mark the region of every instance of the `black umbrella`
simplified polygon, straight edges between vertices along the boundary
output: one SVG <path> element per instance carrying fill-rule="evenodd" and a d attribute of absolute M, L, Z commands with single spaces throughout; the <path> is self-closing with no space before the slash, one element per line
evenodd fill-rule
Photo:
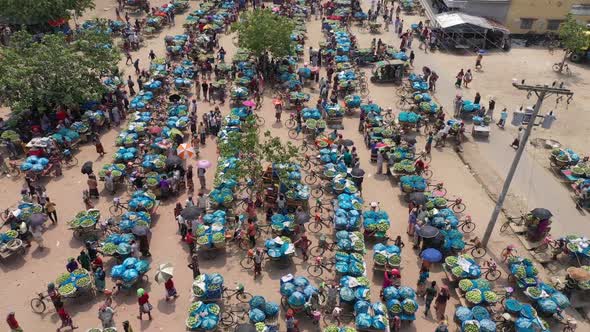
<path fill-rule="evenodd" d="M 409 136 L 410 137 L 405 137 L 404 140 L 409 144 L 415 144 L 417 141 L 415 137 Z"/>
<path fill-rule="evenodd" d="M 181 100 L 181 96 L 177 94 L 173 94 L 169 96 L 169 101 L 172 102 L 177 102 Z"/>
<path fill-rule="evenodd" d="M 181 158 L 176 155 L 172 155 L 174 156 L 171 156 L 166 159 L 166 166 L 170 167 L 182 165 L 183 161 Z"/>
<path fill-rule="evenodd" d="M 90 161 L 88 161 L 84 163 L 81 168 L 81 173 L 84 174 L 91 174 L 93 173 L 92 166 L 93 168 L 93 163 Z"/>
<path fill-rule="evenodd" d="M 132 228 L 132 234 L 133 234 L 137 236 L 145 236 L 149 233 L 149 229 L 147 226 L 143 225 L 137 225 Z"/>
<path fill-rule="evenodd" d="M 237 332 L 255 332 L 257 331 L 255 326 L 251 324 L 241 324 L 237 325 L 234 331 Z"/>
<path fill-rule="evenodd" d="M 352 177 L 356 177 L 359 178 L 364 176 L 365 175 L 365 171 L 363 169 L 356 167 L 358 168 L 353 168 L 351 172 L 350 173 Z"/>
<path fill-rule="evenodd" d="M 355 145 L 353 144 L 355 143 L 351 140 L 349 139 L 345 139 L 342 141 L 342 145 L 348 147 Z"/>
<path fill-rule="evenodd" d="M 189 220 L 194 220 L 201 215 L 204 211 L 204 209 L 196 207 L 197 206 L 191 206 L 182 210 L 181 215 L 184 219 Z"/>
<path fill-rule="evenodd" d="M 46 214 L 40 213 L 34 213 L 30 215 L 29 220 L 30 224 L 33 226 L 37 226 L 41 225 L 46 222 L 48 218 Z"/>
<path fill-rule="evenodd" d="M 532 210 L 531 213 L 533 216 L 534 217 L 538 219 L 543 220 L 551 218 L 553 215 L 548 209 L 542 208 L 536 208 Z"/>
<path fill-rule="evenodd" d="M 420 205 L 425 204 L 428 200 L 424 193 L 420 192 L 414 192 L 409 195 L 409 201 L 413 202 L 414 204 L 418 204 Z"/>
<path fill-rule="evenodd" d="M 424 226 L 422 226 L 418 232 L 418 235 L 422 237 L 427 239 L 436 237 L 439 233 L 440 232 L 438 228 L 428 225 Z"/>

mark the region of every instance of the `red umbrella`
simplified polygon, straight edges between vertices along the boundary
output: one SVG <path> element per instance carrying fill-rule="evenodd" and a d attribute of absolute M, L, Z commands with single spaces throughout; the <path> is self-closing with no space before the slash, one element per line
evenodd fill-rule
<path fill-rule="evenodd" d="M 156 135 L 161 133 L 162 132 L 162 128 L 157 126 L 152 126 L 151 128 L 150 126 L 149 132 L 150 134 L 154 134 Z"/>

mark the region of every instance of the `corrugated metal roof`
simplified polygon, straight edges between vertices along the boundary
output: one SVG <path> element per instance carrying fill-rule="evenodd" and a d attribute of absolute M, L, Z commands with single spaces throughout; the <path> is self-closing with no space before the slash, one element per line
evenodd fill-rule
<path fill-rule="evenodd" d="M 487 19 L 462 13 L 443 13 L 435 16 L 437 22 L 441 28 L 447 28 L 464 24 L 469 24 L 477 26 L 488 29 L 494 29 L 495 27 L 491 25 Z"/>
<path fill-rule="evenodd" d="M 572 5 L 570 12 L 573 15 L 586 16 L 590 15 L 590 4 L 574 4 L 576 5 Z"/>

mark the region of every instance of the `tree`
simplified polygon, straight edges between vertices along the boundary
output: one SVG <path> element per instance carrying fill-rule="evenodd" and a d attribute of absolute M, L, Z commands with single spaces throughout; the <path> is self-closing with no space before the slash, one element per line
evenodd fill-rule
<path fill-rule="evenodd" d="M 77 16 L 81 16 L 85 10 L 95 8 L 94 0 L 0 0 L 0 18 L 12 24 L 23 25 L 46 25 L 51 20 L 66 19 L 70 17 L 72 12 Z"/>
<path fill-rule="evenodd" d="M 573 14 L 568 14 L 565 21 L 561 25 L 559 31 L 559 37 L 564 47 L 564 56 L 561 63 L 559 67 L 559 72 L 562 72 L 565 62 L 568 56 L 577 51 L 588 46 L 590 42 L 590 36 L 586 32 L 587 30 L 585 26 L 577 22 L 572 15 Z"/>
<path fill-rule="evenodd" d="M 244 48 L 251 51 L 257 58 L 267 52 L 276 57 L 280 57 L 292 54 L 293 48 L 293 43 L 291 39 L 291 35 L 295 27 L 293 20 L 283 16 L 278 15 L 267 9 L 258 9 L 251 12 L 247 12 L 241 15 L 241 20 L 232 26 L 232 31 L 237 32 L 239 47 Z"/>
<path fill-rule="evenodd" d="M 58 106 L 75 107 L 86 101 L 99 99 L 105 90 L 100 78 L 102 74 L 109 74 L 114 70 L 119 59 L 119 51 L 112 46 L 112 39 L 107 35 L 96 32 L 88 31 L 77 34 L 73 42 L 68 42 L 64 34 L 53 34 L 45 35 L 40 42 L 35 42 L 30 34 L 24 31 L 15 33 L 8 48 L 0 49 L 0 87 L 4 87 L 0 92 L 0 99 L 4 100 L 16 115 L 27 110 L 36 110 L 41 111 L 50 110 Z"/>

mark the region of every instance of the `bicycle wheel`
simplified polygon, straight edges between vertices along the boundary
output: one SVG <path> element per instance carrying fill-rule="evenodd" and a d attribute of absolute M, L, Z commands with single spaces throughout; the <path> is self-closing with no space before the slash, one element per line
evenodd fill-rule
<path fill-rule="evenodd" d="M 432 155 L 428 154 L 425 153 L 421 155 L 421 157 L 426 164 L 430 164 L 432 160 L 431 156 Z"/>
<path fill-rule="evenodd" d="M 78 165 L 78 159 L 74 156 L 72 156 L 69 163 L 66 165 L 69 167 L 74 167 Z"/>
<path fill-rule="evenodd" d="M 366 88 L 363 89 L 362 87 L 360 91 L 362 97 L 367 97 L 369 94 L 369 90 Z"/>
<path fill-rule="evenodd" d="M 465 211 L 466 207 L 464 203 L 458 203 L 453 205 L 452 210 L 456 213 L 463 213 L 461 212 Z"/>
<path fill-rule="evenodd" d="M 237 243 L 239 243 L 239 247 L 243 250 L 247 250 L 250 249 L 250 245 L 249 241 L 245 240 L 246 239 L 242 239 Z"/>
<path fill-rule="evenodd" d="M 315 215 L 317 213 L 321 214 L 322 213 L 324 209 L 323 206 L 319 205 L 315 205 L 317 206 L 312 207 L 312 211 Z"/>
<path fill-rule="evenodd" d="M 123 209 L 121 206 L 112 204 L 109 208 L 109 212 L 110 212 L 112 216 L 118 216 L 122 215 L 123 211 Z"/>
<path fill-rule="evenodd" d="M 304 153 L 308 152 L 309 148 L 308 145 L 305 144 L 305 145 L 300 146 L 299 151 L 300 149 L 300 152 Z"/>
<path fill-rule="evenodd" d="M 315 246 L 311 248 L 310 247 L 310 252 L 311 256 L 315 257 L 319 256 L 323 256 L 323 253 L 324 255 L 326 249 L 318 245 L 319 246 Z"/>
<path fill-rule="evenodd" d="M 496 269 L 494 270 L 487 270 L 489 271 L 485 273 L 485 278 L 490 281 L 494 281 L 500 278 L 501 274 L 501 271 Z"/>
<path fill-rule="evenodd" d="M 235 324 L 235 319 L 234 315 L 230 312 L 226 311 L 222 311 L 220 315 L 220 322 L 222 326 L 227 327 L 233 327 Z"/>
<path fill-rule="evenodd" d="M 541 253 L 546 251 L 548 247 L 548 244 L 544 243 L 546 244 L 542 244 L 532 250 L 536 253 Z"/>
<path fill-rule="evenodd" d="M 286 127 L 290 129 L 295 128 L 296 124 L 296 121 L 295 120 L 290 118 L 286 121 L 285 122 Z"/>
<path fill-rule="evenodd" d="M 309 231 L 313 233 L 317 233 L 321 231 L 323 227 L 322 223 L 317 221 L 313 221 L 313 222 L 308 223 L 307 227 Z"/>
<path fill-rule="evenodd" d="M 476 247 L 471 250 L 471 252 L 472 256 L 476 258 L 480 258 L 484 256 L 485 255 L 487 251 L 485 248 L 481 247 Z"/>
<path fill-rule="evenodd" d="M 433 174 L 434 173 L 430 170 L 426 170 L 422 173 L 422 177 L 426 179 L 428 179 L 432 178 Z"/>
<path fill-rule="evenodd" d="M 317 176 L 314 174 L 309 174 L 304 177 L 305 182 L 309 185 L 312 185 L 316 183 L 317 181 Z"/>
<path fill-rule="evenodd" d="M 46 305 L 44 301 L 39 298 L 33 298 L 30 302 L 31 310 L 32 308 L 33 312 L 40 314 L 46 311 Z"/>
<path fill-rule="evenodd" d="M 314 187 L 311 192 L 311 196 L 314 198 L 319 198 L 323 196 L 324 195 L 324 191 L 322 187 Z"/>
<path fill-rule="evenodd" d="M 263 126 L 265 123 L 265 121 L 263 117 L 257 116 L 256 117 L 256 122 L 258 126 Z"/>
<path fill-rule="evenodd" d="M 553 70 L 557 72 L 561 71 L 562 68 L 560 64 L 557 63 L 552 66 Z"/>
<path fill-rule="evenodd" d="M 303 170 L 308 171 L 311 169 L 311 163 L 307 161 L 305 161 L 300 164 L 302 165 L 300 165 Z"/>
<path fill-rule="evenodd" d="M 289 138 L 294 139 L 296 139 L 298 137 L 299 133 L 296 129 L 290 129 L 288 132 L 288 134 Z"/>
<path fill-rule="evenodd" d="M 315 265 L 309 265 L 307 268 L 307 272 L 311 275 L 315 277 L 318 277 L 322 275 L 323 273 L 323 268 L 320 266 L 313 264 Z"/>
<path fill-rule="evenodd" d="M 247 303 L 251 300 L 253 296 L 249 293 L 247 292 L 244 292 L 236 294 L 236 299 L 241 302 L 243 303 Z"/>
<path fill-rule="evenodd" d="M 249 257 L 244 257 L 240 262 L 240 264 L 243 268 L 247 270 L 252 270 L 250 269 L 254 268 L 254 259 L 253 259 Z"/>
<path fill-rule="evenodd" d="M 507 221 L 505 223 L 504 222 L 500 228 L 500 232 L 502 233 L 505 232 L 508 228 L 510 223 L 511 222 Z M 504 251 L 503 252 L 504 254 Z"/>
<path fill-rule="evenodd" d="M 476 227 L 475 223 L 471 222 L 466 222 L 461 226 L 461 230 L 465 233 L 471 233 Z"/>

